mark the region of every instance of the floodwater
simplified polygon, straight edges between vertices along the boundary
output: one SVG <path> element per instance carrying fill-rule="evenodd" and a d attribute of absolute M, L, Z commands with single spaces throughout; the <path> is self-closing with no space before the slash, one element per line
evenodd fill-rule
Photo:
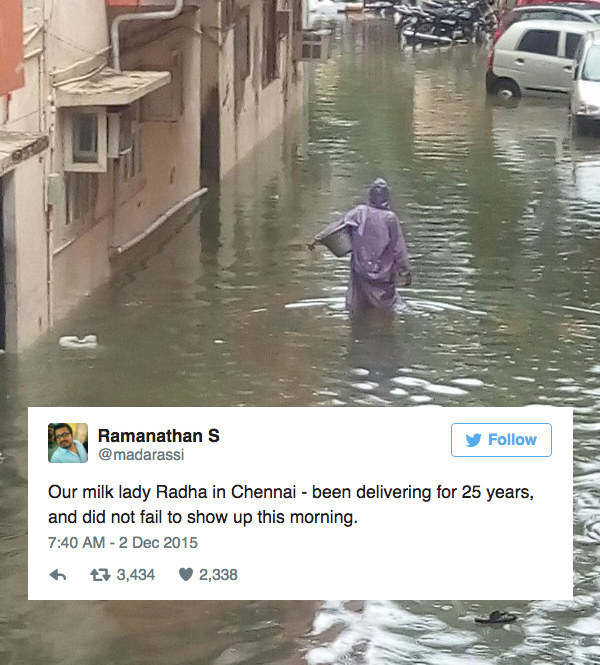
<path fill-rule="evenodd" d="M 484 92 L 485 51 L 469 46 L 418 51 L 401 51 L 389 22 L 358 21 L 341 25 L 336 57 L 315 69 L 306 116 L 261 147 L 215 192 L 164 227 L 144 247 L 123 258 L 117 279 L 91 296 L 36 347 L 19 356 L 0 357 L 1 434 L 0 492 L 0 662 L 4 665 L 143 665 L 304 663 L 474 665 L 600 664 L 600 416 L 600 270 L 600 138 L 573 139 L 568 133 L 566 105 L 531 99 L 514 107 L 487 102 Z M 26 405 L 322 405 L 405 406 L 429 403 L 443 405 L 571 405 L 574 410 L 574 600 L 570 602 L 515 602 L 502 605 L 520 615 L 517 623 L 503 629 L 478 628 L 472 618 L 496 608 L 496 604 L 473 601 L 287 602 L 239 603 L 26 602 Z M 380 175 L 393 187 L 393 202 L 403 220 L 414 264 L 413 287 L 403 290 L 405 309 L 389 329 L 351 324 L 342 306 L 348 264 L 319 249 L 310 255 L 303 245 L 315 231 L 361 199 L 364 187 Z M 59 335 L 97 333 L 100 345 L 96 352 L 59 350 Z"/>

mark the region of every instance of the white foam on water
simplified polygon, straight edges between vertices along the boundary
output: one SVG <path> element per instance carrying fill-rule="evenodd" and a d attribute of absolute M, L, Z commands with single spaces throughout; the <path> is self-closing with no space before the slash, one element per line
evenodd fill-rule
<path fill-rule="evenodd" d="M 600 517 L 598 516 L 587 522 L 584 526 L 584 533 L 586 538 L 588 542 L 596 543 L 600 543 Z"/>
<path fill-rule="evenodd" d="M 581 618 L 574 622 L 569 628 L 571 631 L 581 635 L 600 637 L 600 619 L 596 617 L 588 617 L 586 618 Z"/>
<path fill-rule="evenodd" d="M 448 648 L 465 647 L 478 642 L 478 637 L 472 633 L 465 631 L 456 631 L 452 633 L 448 632 L 443 632 L 435 634 L 433 633 L 426 634 L 417 639 L 418 643 L 432 647 L 439 648 Z"/>
<path fill-rule="evenodd" d="M 423 379 L 420 379 L 416 377 L 405 377 L 401 376 L 399 377 L 393 377 L 391 380 L 394 384 L 402 386 L 415 387 L 423 387 L 429 385 L 429 382 Z"/>
<path fill-rule="evenodd" d="M 349 662 L 349 658 L 358 645 L 368 642 L 371 629 L 362 612 L 354 612 L 347 609 L 341 601 L 327 601 L 322 608 L 326 611 L 317 614 L 313 623 L 312 635 L 317 636 L 337 625 L 343 626 L 339 633 L 335 636 L 329 644 L 317 646 L 307 651 L 305 658 L 308 665 L 333 665 L 334 663 Z"/>
<path fill-rule="evenodd" d="M 329 298 L 306 299 L 293 303 L 289 303 L 284 306 L 285 309 L 296 309 L 327 306 L 337 306 L 339 305 L 344 306 L 344 298 L 338 297 L 331 297 Z"/>
<path fill-rule="evenodd" d="M 423 387 L 428 392 L 438 394 L 458 396 L 466 395 L 468 392 L 460 388 L 439 384 L 429 384 Z"/>
<path fill-rule="evenodd" d="M 442 301 L 426 300 L 418 300 L 407 298 L 405 301 L 410 308 L 414 310 L 420 310 L 438 313 L 448 311 L 462 312 L 479 316 L 487 316 L 489 313 L 481 310 L 473 310 L 457 305 Z"/>
<path fill-rule="evenodd" d="M 567 393 L 568 394 L 573 394 L 578 393 L 581 389 L 581 387 L 576 385 L 561 385 L 556 388 L 557 392 Z"/>
<path fill-rule="evenodd" d="M 578 423 L 574 424 L 573 429 L 577 431 L 584 432 L 596 432 L 600 431 L 600 423 L 596 422 L 597 423 Z"/>
<path fill-rule="evenodd" d="M 375 382 L 360 382 L 351 384 L 352 387 L 358 390 L 368 392 L 372 391 L 377 388 L 379 384 Z"/>
<path fill-rule="evenodd" d="M 468 387 L 480 387 L 485 385 L 484 382 L 479 379 L 473 378 L 457 378 L 455 379 L 451 379 L 451 383 Z"/>

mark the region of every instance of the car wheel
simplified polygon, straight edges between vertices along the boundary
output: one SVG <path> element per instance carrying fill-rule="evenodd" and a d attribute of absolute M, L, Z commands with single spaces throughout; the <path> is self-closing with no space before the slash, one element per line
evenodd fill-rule
<path fill-rule="evenodd" d="M 516 82 L 511 79 L 500 79 L 497 83 L 494 91 L 497 96 L 503 99 L 521 98 L 521 92 L 519 87 Z"/>

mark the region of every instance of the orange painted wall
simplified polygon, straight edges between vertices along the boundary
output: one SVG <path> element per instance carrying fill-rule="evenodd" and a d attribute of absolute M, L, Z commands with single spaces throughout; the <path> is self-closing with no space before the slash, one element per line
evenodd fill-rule
<path fill-rule="evenodd" d="M 24 54 L 23 41 L 23 17 L 22 0 L 3 0 L 0 4 L 0 96 L 24 86 L 24 75 L 23 58 Z"/>

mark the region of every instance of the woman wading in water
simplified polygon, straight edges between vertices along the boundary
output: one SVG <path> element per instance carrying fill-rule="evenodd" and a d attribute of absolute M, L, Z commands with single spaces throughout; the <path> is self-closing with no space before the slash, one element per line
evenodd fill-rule
<path fill-rule="evenodd" d="M 347 309 L 353 314 L 371 309 L 391 313 L 397 301 L 396 283 L 399 277 L 404 278 L 404 283 L 407 287 L 411 282 L 411 269 L 406 244 L 399 219 L 390 207 L 389 189 L 384 179 L 376 179 L 369 189 L 366 204 L 362 204 L 349 211 L 339 225 L 347 228 L 350 235 L 352 251 L 350 276 L 346 298 Z M 327 236 L 327 232 L 320 232 L 308 246 L 311 250 Z"/>

